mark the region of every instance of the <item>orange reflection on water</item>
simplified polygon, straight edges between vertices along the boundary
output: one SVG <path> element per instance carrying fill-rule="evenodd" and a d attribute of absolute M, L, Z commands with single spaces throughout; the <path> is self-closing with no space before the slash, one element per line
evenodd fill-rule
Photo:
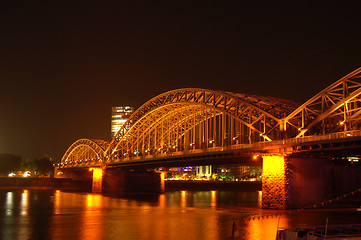
<path fill-rule="evenodd" d="M 60 190 L 56 190 L 55 194 L 54 195 L 54 211 L 56 215 L 59 214 L 60 214 Z"/>
<path fill-rule="evenodd" d="M 159 207 L 161 208 L 165 208 L 166 206 L 166 199 L 165 194 L 160 194 L 159 197 Z"/>
<path fill-rule="evenodd" d="M 275 215 L 267 215 L 265 216 L 258 216 L 251 219 L 247 222 L 248 224 L 246 230 L 248 238 L 249 239 L 276 239 L 277 230 L 280 225 L 283 226 L 287 226 L 287 220 Z"/>
<path fill-rule="evenodd" d="M 102 205 L 102 195 L 96 195 L 88 194 L 86 197 L 87 202 L 86 205 L 87 211 L 88 209 L 92 210 L 92 208 L 99 207 L 103 206 Z"/>
<path fill-rule="evenodd" d="M 187 191 L 181 191 L 181 200 L 180 198 L 181 203 L 181 207 L 184 208 L 187 206 Z"/>
<path fill-rule="evenodd" d="M 27 215 L 28 213 L 28 190 L 24 190 L 21 195 L 21 205 L 20 203 L 21 211 L 21 215 Z"/>
<path fill-rule="evenodd" d="M 137 233 L 138 239 L 199 239 L 216 240 L 225 238 L 219 232 L 219 216 L 215 214 L 208 215 L 209 206 L 216 207 L 217 191 L 202 192 L 197 194 L 192 194 L 187 191 L 180 191 L 168 196 L 167 198 L 165 194 L 159 195 L 158 200 L 158 207 L 154 208 L 145 202 L 138 202 L 139 206 L 138 207 L 142 211 L 137 211 L 136 215 L 130 215 L 128 221 L 136 222 L 135 226 L 130 226 L 127 231 L 134 231 L 129 228 L 133 228 Z M 200 211 L 196 211 L 198 204 L 203 209 Z M 173 202 L 174 197 L 179 199 L 178 203 Z"/>
<path fill-rule="evenodd" d="M 20 210 L 20 214 L 22 217 L 22 223 L 27 226 L 30 226 L 31 222 L 30 224 L 28 213 L 29 215 L 29 194 L 28 190 L 23 190 L 23 192 L 21 194 Z M 17 232 L 18 236 L 17 239 L 22 239 L 27 240 L 25 239 L 30 239 L 30 234 L 29 227 L 25 227 L 27 228 L 20 228 Z"/>
<path fill-rule="evenodd" d="M 216 199 L 217 191 L 213 191 L 215 190 L 211 191 L 211 206 L 212 208 L 216 207 L 217 201 L 216 203 Z"/>
<path fill-rule="evenodd" d="M 95 239 L 93 240 L 98 240 L 102 239 L 103 235 L 103 231 L 104 223 L 103 214 L 101 209 L 103 202 L 102 204 L 103 196 L 101 195 L 97 195 L 90 194 L 86 195 L 85 209 L 84 214 L 81 220 L 82 220 L 82 224 L 80 230 L 80 238 L 90 240 Z"/>

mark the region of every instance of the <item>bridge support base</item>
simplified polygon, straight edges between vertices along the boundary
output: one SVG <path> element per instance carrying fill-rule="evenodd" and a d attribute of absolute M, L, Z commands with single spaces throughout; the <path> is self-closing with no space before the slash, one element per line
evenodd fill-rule
<path fill-rule="evenodd" d="M 286 203 L 287 191 L 287 187 L 288 183 L 286 173 L 287 169 L 287 165 L 284 156 L 263 156 L 263 164 L 262 187 L 262 208 L 280 209 L 284 209 L 287 207 Z"/>
<path fill-rule="evenodd" d="M 93 168 L 93 173 L 92 188 L 92 192 L 97 193 L 98 193 L 102 192 L 103 174 L 103 169 L 99 168 Z"/>
<path fill-rule="evenodd" d="M 71 179 L 77 181 L 88 181 L 92 179 L 92 173 L 88 168 L 70 169 L 63 169 L 55 168 L 54 173 L 54 178 L 64 178 Z"/>
<path fill-rule="evenodd" d="M 77 181 L 81 181 L 89 183 L 89 188 L 91 183 L 91 188 L 94 193 L 108 192 L 113 193 L 136 192 L 142 192 L 163 193 L 165 190 L 164 173 L 145 172 L 134 172 L 126 170 L 122 170 L 118 168 L 105 168 L 96 167 L 92 168 L 65 169 L 55 169 L 55 178 L 64 178 L 71 179 Z"/>
<path fill-rule="evenodd" d="M 321 207 L 324 202 L 355 190 L 361 187 L 361 167 L 349 164 L 337 165 L 333 164 L 331 159 L 306 158 L 286 156 L 263 156 L 263 163 L 262 190 L 262 204 L 263 208 L 278 209 L 284 209 L 312 207 Z"/>
<path fill-rule="evenodd" d="M 125 170 L 121 170 L 116 168 L 111 168 L 109 169 L 104 169 L 102 179 L 102 192 L 120 193 L 129 192 L 142 192 L 163 193 L 165 189 L 164 180 L 164 173 L 142 172 L 133 172 Z"/>

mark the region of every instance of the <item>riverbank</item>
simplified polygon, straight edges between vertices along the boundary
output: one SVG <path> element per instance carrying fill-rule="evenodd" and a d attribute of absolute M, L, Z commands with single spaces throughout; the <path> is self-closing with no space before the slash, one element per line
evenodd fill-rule
<path fill-rule="evenodd" d="M 59 178 L 33 178 L 1 177 L 0 180 L 0 189 L 20 189 L 24 188 L 31 189 L 49 189 L 70 190 L 74 190 L 91 191 L 91 181 L 76 181 L 71 179 Z M 250 182 L 242 181 L 223 182 L 211 181 L 181 181 L 169 180 L 165 182 L 165 191 L 182 190 L 233 190 L 256 191 L 262 191 L 262 183 L 259 181 Z"/>
<path fill-rule="evenodd" d="M 255 191 L 261 191 L 262 189 L 262 182 L 260 181 L 231 181 L 227 182 L 213 181 L 189 181 L 171 180 L 167 180 L 169 181 L 165 181 L 165 189 L 166 191 L 177 190 L 232 190 Z"/>
<path fill-rule="evenodd" d="M 92 182 L 90 181 L 75 181 L 71 179 L 55 178 L 28 178 L 6 177 L 0 177 L 0 189 L 24 189 L 22 188 L 31 189 L 48 189 L 71 190 L 79 190 L 90 191 Z"/>

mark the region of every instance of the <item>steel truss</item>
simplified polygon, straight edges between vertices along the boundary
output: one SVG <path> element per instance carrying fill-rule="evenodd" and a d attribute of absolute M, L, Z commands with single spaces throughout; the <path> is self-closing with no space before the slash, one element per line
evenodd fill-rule
<path fill-rule="evenodd" d="M 75 142 L 69 147 L 62 160 L 63 167 L 67 164 L 73 166 L 103 162 L 102 163 L 123 161 L 135 158 L 143 158 L 173 154 L 181 154 L 188 151 L 241 144 L 247 144 L 265 141 L 278 140 L 353 130 L 360 128 L 361 110 L 361 67 L 328 87 L 302 105 L 286 100 L 276 98 L 194 88 L 179 89 L 163 93 L 151 99 L 135 111 L 129 119 L 118 132 L 110 143 L 100 140 L 92 140 L 82 139 Z"/>
<path fill-rule="evenodd" d="M 109 144 L 109 142 L 97 139 L 79 139 L 70 146 L 62 158 L 60 165 L 60 167 L 68 167 L 80 165 L 91 164 L 95 162 L 101 162 L 105 155 L 105 150 Z"/>
<path fill-rule="evenodd" d="M 361 67 L 340 79 L 316 95 L 299 107 L 293 112 L 282 120 L 280 127 L 280 129 L 287 133 L 287 138 L 308 136 L 326 134 L 330 133 L 360 129 L 361 107 Z"/>
<path fill-rule="evenodd" d="M 229 92 L 216 91 L 192 88 L 175 90 L 164 93 L 150 100 L 134 112 L 127 123 L 116 135 L 108 147 L 107 152 L 116 149 L 119 142 L 123 140 L 136 123 L 152 114 L 154 110 L 165 106 L 178 104 L 180 103 L 190 105 L 199 105 L 208 108 L 213 109 L 221 114 L 233 117 L 241 122 L 247 127 L 258 135 L 262 135 L 262 138 L 269 141 L 277 137 L 277 131 L 274 131 L 280 120 L 280 117 L 294 110 L 297 106 L 293 103 L 294 107 L 289 107 L 290 101 L 267 97 L 262 97 L 251 95 L 238 94 Z"/>

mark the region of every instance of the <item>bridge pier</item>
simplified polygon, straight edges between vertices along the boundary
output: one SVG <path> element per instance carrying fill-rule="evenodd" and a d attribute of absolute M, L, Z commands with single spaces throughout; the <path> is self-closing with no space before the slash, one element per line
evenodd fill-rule
<path fill-rule="evenodd" d="M 107 168 L 93 167 L 95 168 L 61 169 L 55 168 L 55 174 L 56 178 L 66 178 L 74 180 L 83 181 L 92 181 L 92 192 L 96 193 L 107 192 L 115 193 L 132 192 L 146 192 L 163 193 L 165 190 L 164 173 L 145 172 L 134 172 L 126 170 L 122 170 L 119 168 Z M 61 172 L 61 174 L 57 173 Z"/>
<path fill-rule="evenodd" d="M 103 184 L 103 169 L 101 168 L 91 168 L 92 172 L 93 170 L 92 181 L 92 192 L 97 193 L 98 193 L 102 192 Z"/>
<path fill-rule="evenodd" d="M 287 188 L 288 184 L 287 177 L 287 169 L 288 171 L 287 161 L 284 156 L 280 156 L 274 155 L 276 156 L 263 156 L 263 163 L 262 186 L 262 208 L 281 209 L 285 209 L 287 206 L 287 201 L 286 201 L 288 194 Z"/>
<path fill-rule="evenodd" d="M 79 168 L 65 169 L 55 168 L 54 173 L 54 178 L 66 178 L 71 179 L 77 181 L 82 181 L 91 180 L 92 178 L 92 172 L 88 170 L 90 169 L 88 168 Z"/>
<path fill-rule="evenodd" d="M 322 202 L 356 190 L 361 187 L 361 168 L 356 165 L 345 164 L 341 165 L 335 165 L 331 159 L 323 158 L 310 158 L 286 156 L 277 156 L 263 156 L 263 163 L 262 190 L 262 204 L 263 208 L 278 209 L 302 208 L 307 207 L 320 206 Z"/>
<path fill-rule="evenodd" d="M 145 192 L 162 193 L 165 191 L 164 178 L 164 173 L 144 172 L 134 172 L 117 168 L 113 168 L 101 169 L 93 169 L 93 192 L 106 192 L 113 193 L 136 192 Z"/>

